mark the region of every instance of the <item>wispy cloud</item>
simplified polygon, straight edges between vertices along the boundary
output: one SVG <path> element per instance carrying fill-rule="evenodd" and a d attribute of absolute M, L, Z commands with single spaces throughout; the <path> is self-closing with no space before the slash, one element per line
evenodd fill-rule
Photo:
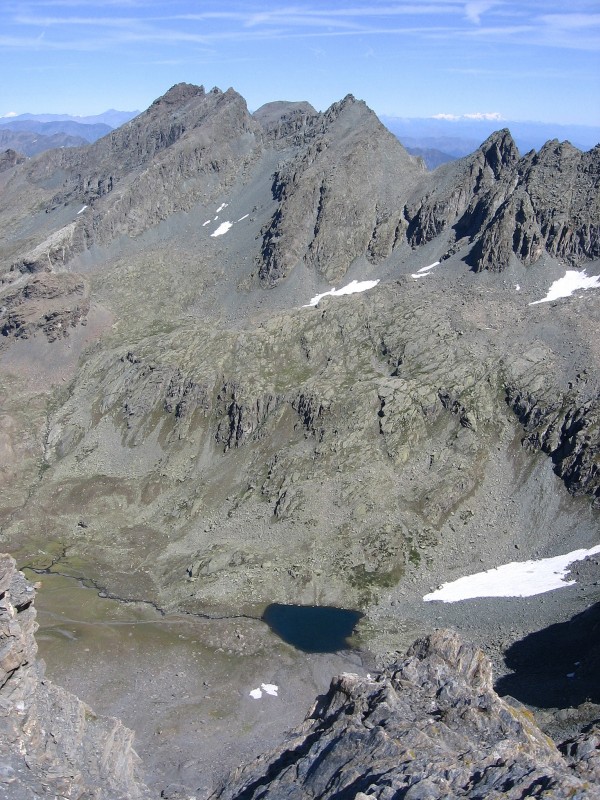
<path fill-rule="evenodd" d="M 498 3 L 493 0 L 472 0 L 465 4 L 465 9 L 464 9 L 466 18 L 471 22 L 478 25 L 481 21 L 481 16 L 498 4 Z"/>
<path fill-rule="evenodd" d="M 475 112 L 471 113 L 460 114 L 440 113 L 431 116 L 432 119 L 448 121 L 460 121 L 464 120 L 479 121 L 501 121 L 505 118 L 500 113 L 496 112 Z"/>
<path fill-rule="evenodd" d="M 509 0 L 442 0 L 419 3 L 413 1 L 360 3 L 341 6 L 329 0 L 319 3 L 302 2 L 274 8 L 256 0 L 224 9 L 211 1 L 202 4 L 202 10 L 189 12 L 189 4 L 174 0 L 170 5 L 162 0 L 75 0 L 31 0 L 26 4 L 8 1 L 0 11 L 0 47 L 25 49 L 32 46 L 27 30 L 47 31 L 44 46 L 49 49 L 110 49 L 127 44 L 217 44 L 221 42 L 246 42 L 293 38 L 305 39 L 350 37 L 407 36 L 451 44 L 463 39 L 511 45 L 531 45 L 572 49 L 600 50 L 600 14 L 588 12 L 585 0 L 575 0 L 575 6 L 565 11 L 555 0 L 549 0 L 541 14 L 538 3 Z"/>

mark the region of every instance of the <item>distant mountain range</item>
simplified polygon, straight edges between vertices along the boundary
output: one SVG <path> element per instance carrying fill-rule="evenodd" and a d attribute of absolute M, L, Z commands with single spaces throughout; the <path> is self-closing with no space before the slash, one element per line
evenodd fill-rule
<path fill-rule="evenodd" d="M 524 154 L 533 149 L 539 150 L 547 141 L 555 139 L 566 140 L 581 150 L 587 151 L 600 142 L 600 128 L 591 126 L 550 124 L 550 123 L 515 121 L 496 119 L 485 119 L 409 118 L 381 116 L 381 122 L 408 148 L 421 148 L 437 150 L 457 159 L 473 152 L 494 131 L 504 128 L 508 128 L 521 153 Z"/>
<path fill-rule="evenodd" d="M 70 120 L 41 121 L 33 119 L 18 119 L 3 123 L 0 133 L 4 131 L 25 132 L 47 136 L 51 136 L 59 134 L 78 137 L 90 144 L 110 132 L 114 128 L 106 123 L 83 123 Z"/>
<path fill-rule="evenodd" d="M 77 147 L 92 143 L 139 114 L 136 110 L 132 112 L 117 111 L 112 109 L 98 115 L 83 117 L 75 117 L 67 115 L 43 114 L 25 114 L 0 118 L 0 150 L 13 150 L 23 155 L 31 157 L 47 150 L 65 147 Z"/>
<path fill-rule="evenodd" d="M 34 114 L 28 113 L 0 118 L 0 124 L 10 124 L 23 121 L 52 122 L 72 122 L 84 125 L 104 124 L 112 128 L 118 127 L 139 114 L 139 111 L 119 111 L 114 109 L 110 109 L 100 114 L 85 116 L 75 116 L 64 114 Z"/>

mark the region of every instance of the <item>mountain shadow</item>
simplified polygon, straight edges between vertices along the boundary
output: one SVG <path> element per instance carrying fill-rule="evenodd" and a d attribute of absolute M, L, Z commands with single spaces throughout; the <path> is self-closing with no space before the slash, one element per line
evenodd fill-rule
<path fill-rule="evenodd" d="M 514 672 L 499 679 L 494 687 L 500 696 L 511 695 L 523 703 L 543 708 L 563 708 L 577 706 L 586 701 L 600 704 L 600 601 L 566 622 L 555 624 L 529 635 L 513 644 L 506 652 L 506 665 Z"/>

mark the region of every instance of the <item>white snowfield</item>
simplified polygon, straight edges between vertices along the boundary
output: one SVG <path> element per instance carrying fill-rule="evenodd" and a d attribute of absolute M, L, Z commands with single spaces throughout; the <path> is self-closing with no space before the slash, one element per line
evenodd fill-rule
<path fill-rule="evenodd" d="M 78 215 L 82 213 L 88 208 L 88 205 L 83 205 L 83 207 L 77 212 L 77 216 Z"/>
<path fill-rule="evenodd" d="M 217 229 L 209 236 L 216 237 L 225 234 L 232 226 L 234 224 L 228 221 L 224 221 L 226 222 L 221 223 Z"/>
<path fill-rule="evenodd" d="M 417 279 L 429 275 L 432 269 L 441 263 L 437 261 L 427 266 L 420 269 L 415 273 L 410 275 L 415 279 Z"/>
<path fill-rule="evenodd" d="M 279 687 L 273 684 L 268 684 L 262 683 L 260 687 L 257 688 L 250 691 L 249 694 L 253 699 L 261 699 L 263 693 L 273 696 L 278 697 L 278 693 Z"/>
<path fill-rule="evenodd" d="M 227 207 L 229 205 L 226 203 L 222 203 L 217 209 L 215 213 L 219 213 Z"/>
<path fill-rule="evenodd" d="M 454 581 L 443 584 L 439 589 L 424 596 L 423 601 L 439 601 L 451 603 L 463 600 L 485 597 L 529 597 L 575 584 L 576 580 L 565 580 L 570 565 L 587 557 L 600 553 L 600 544 L 587 550 L 581 549 L 559 556 L 538 560 L 532 560 L 521 562 L 512 562 L 487 571 L 460 578 Z"/>
<path fill-rule="evenodd" d="M 354 280 L 345 286 L 337 290 L 334 288 L 326 292 L 317 295 L 311 299 L 309 303 L 302 307 L 309 307 L 316 306 L 321 299 L 326 296 L 340 296 L 363 292 L 372 288 L 380 282 L 378 278 L 377 280 L 358 281 Z"/>
<path fill-rule="evenodd" d="M 600 276 L 587 276 L 586 271 L 567 270 L 565 276 L 552 283 L 545 298 L 528 304 L 533 305 L 553 301 L 557 299 L 571 296 L 577 289 L 583 289 L 600 288 Z"/>

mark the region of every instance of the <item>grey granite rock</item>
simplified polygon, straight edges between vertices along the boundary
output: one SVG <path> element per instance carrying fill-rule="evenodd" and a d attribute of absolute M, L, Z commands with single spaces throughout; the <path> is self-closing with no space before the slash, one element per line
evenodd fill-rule
<path fill-rule="evenodd" d="M 347 800 L 362 798 L 429 800 L 464 797 L 515 800 L 527 797 L 588 800 L 600 797 L 600 788 L 596 781 L 599 758 L 596 733 L 568 744 L 568 759 L 564 758 L 550 739 L 537 728 L 529 711 L 498 696 L 493 691 L 491 665 L 479 650 L 448 631 L 438 631 L 411 646 L 405 659 L 366 679 L 348 673 L 333 680 L 328 694 L 318 699 L 303 725 L 291 734 L 281 747 L 234 774 L 229 783 L 211 797 L 225 800 L 304 798 Z"/>
<path fill-rule="evenodd" d="M 259 275 L 265 284 L 274 285 L 285 277 L 300 261 L 332 281 L 340 279 L 356 259 L 363 255 L 375 264 L 390 254 L 403 229 L 402 206 L 408 189 L 423 171 L 422 164 L 413 159 L 363 102 L 349 95 L 320 115 L 309 118 L 306 126 L 312 135 L 304 137 L 306 145 L 293 154 L 274 174 L 273 195 L 278 204 L 269 224 L 264 227 Z"/>
<path fill-rule="evenodd" d="M 147 790 L 137 777 L 138 758 L 133 749 L 133 733 L 118 720 L 99 716 L 72 694 L 54 685 L 44 677 L 44 664 L 36 659 L 37 646 L 34 637 L 37 626 L 33 604 L 35 589 L 15 567 L 14 559 L 5 554 L 0 554 L 0 796 L 6 800 L 30 800 L 44 796 L 83 798 L 90 800 L 140 800 L 148 796 Z"/>

